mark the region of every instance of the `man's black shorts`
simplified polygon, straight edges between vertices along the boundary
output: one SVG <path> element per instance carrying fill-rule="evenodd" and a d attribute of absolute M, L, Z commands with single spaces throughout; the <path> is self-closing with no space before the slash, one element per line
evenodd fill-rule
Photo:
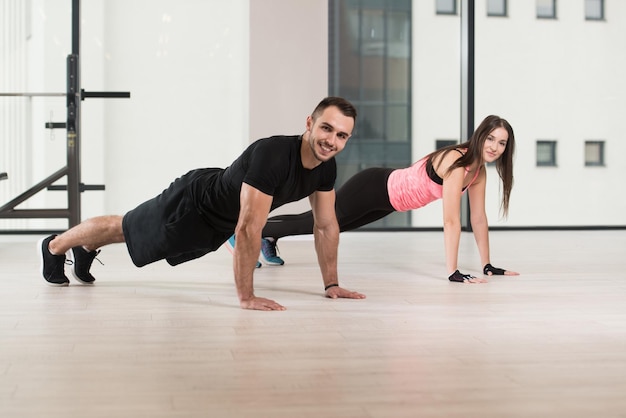
<path fill-rule="evenodd" d="M 200 257 L 219 248 L 230 236 L 233 232 L 227 233 L 214 230 L 199 214 L 191 197 L 190 188 L 195 178 L 211 169 L 201 169 L 191 171 L 171 183 L 169 187 L 156 197 L 145 202 L 129 212 L 124 216 L 122 226 L 127 247 L 132 260 L 135 265 L 140 267 L 159 260 L 166 259 L 170 265 L 174 265 Z"/>

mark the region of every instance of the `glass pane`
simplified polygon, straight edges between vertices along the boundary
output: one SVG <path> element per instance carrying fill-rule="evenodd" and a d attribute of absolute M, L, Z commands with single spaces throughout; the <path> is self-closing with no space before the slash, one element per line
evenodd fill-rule
<path fill-rule="evenodd" d="M 555 165 L 555 143 L 546 141 L 537 141 L 537 165 Z"/>
<path fill-rule="evenodd" d="M 490 16 L 505 16 L 506 14 L 506 0 L 488 0 L 487 5 L 487 14 Z"/>
<path fill-rule="evenodd" d="M 593 20 L 600 20 L 604 18 L 603 13 L 603 0 L 585 0 L 585 13 L 586 19 Z"/>
<path fill-rule="evenodd" d="M 456 0 L 436 0 L 436 6 L 437 14 L 456 14 Z"/>
<path fill-rule="evenodd" d="M 392 11 L 387 13 L 386 21 L 387 41 L 387 56 L 407 59 L 410 55 L 410 22 L 411 16 L 405 12 L 394 12 Z"/>
<path fill-rule="evenodd" d="M 405 12 L 389 12 L 387 16 L 388 47 L 387 51 L 385 87 L 386 89 L 386 99 L 391 102 L 398 101 L 404 103 L 408 103 L 410 96 L 410 38 L 411 34 L 410 27 L 410 15 Z"/>
<path fill-rule="evenodd" d="M 409 59 L 402 59 L 390 58 L 387 60 L 386 83 L 386 97 L 389 102 L 395 102 L 408 103 L 410 99 L 410 94 L 411 76 L 410 71 L 411 67 Z"/>
<path fill-rule="evenodd" d="M 330 25 L 331 31 L 330 36 L 334 37 L 330 44 L 336 46 L 336 49 L 330 49 L 329 54 L 337 56 L 337 63 L 334 67 L 337 71 L 331 72 L 329 82 L 335 85 L 337 90 L 335 94 L 345 97 L 359 97 L 361 81 L 360 75 L 361 57 L 359 53 L 360 49 L 360 41 L 359 26 L 360 18 L 358 9 L 348 9 L 345 2 L 338 2 L 338 14 L 330 16 L 337 21 L 337 25 Z"/>
<path fill-rule="evenodd" d="M 537 17 L 544 18 L 556 18 L 555 5 L 555 0 L 537 0 Z"/>
<path fill-rule="evenodd" d="M 594 141 L 589 141 L 585 143 L 585 166 L 595 166 L 604 164 L 603 149 L 604 142 Z"/>
<path fill-rule="evenodd" d="M 385 39 L 385 27 L 384 14 L 382 10 L 361 10 L 360 29 L 360 36 L 362 48 L 362 54 L 367 55 L 384 55 Z"/>
<path fill-rule="evenodd" d="M 384 56 L 363 56 L 360 63 L 365 71 L 362 72 L 361 95 L 362 100 L 380 101 L 384 100 L 385 94 L 384 74 L 385 72 L 385 61 Z"/>
<path fill-rule="evenodd" d="M 406 105 L 402 106 L 397 106 L 391 105 L 386 108 L 387 113 L 386 118 L 386 138 L 388 141 L 409 143 L 410 139 L 409 126 L 410 128 L 410 118 L 409 109 Z"/>
<path fill-rule="evenodd" d="M 359 139 L 364 141 L 371 140 L 382 140 L 383 136 L 383 130 L 385 125 L 384 118 L 385 114 L 383 106 L 375 105 L 362 105 L 357 109 L 360 115 L 360 119 L 358 129 L 358 133 Z"/>

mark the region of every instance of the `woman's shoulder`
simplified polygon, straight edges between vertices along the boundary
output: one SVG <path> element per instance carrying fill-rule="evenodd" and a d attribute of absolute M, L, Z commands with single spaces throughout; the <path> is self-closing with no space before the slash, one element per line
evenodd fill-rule
<path fill-rule="evenodd" d="M 467 150 L 462 148 L 452 148 L 435 154 L 432 158 L 432 164 L 439 169 L 446 170 L 458 160 L 464 156 Z"/>

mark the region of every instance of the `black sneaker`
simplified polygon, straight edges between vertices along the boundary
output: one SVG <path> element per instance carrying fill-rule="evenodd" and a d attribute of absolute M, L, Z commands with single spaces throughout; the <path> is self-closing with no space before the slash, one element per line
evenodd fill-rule
<path fill-rule="evenodd" d="M 81 246 L 73 247 L 68 253 L 71 263 L 71 272 L 73 277 L 79 282 L 83 284 L 92 284 L 95 280 L 94 276 L 89 271 L 94 260 L 101 251 L 93 251 L 89 252 Z"/>
<path fill-rule="evenodd" d="M 66 260 L 65 255 L 55 255 L 50 252 L 48 246 L 49 242 L 57 236 L 55 234 L 38 241 L 38 252 L 41 258 L 40 269 L 43 277 L 50 286 L 69 286 L 69 280 L 64 272 L 64 268 Z"/>

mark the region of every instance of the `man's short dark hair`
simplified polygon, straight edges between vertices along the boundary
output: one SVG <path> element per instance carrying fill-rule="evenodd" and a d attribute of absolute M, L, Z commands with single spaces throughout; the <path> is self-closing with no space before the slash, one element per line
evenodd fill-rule
<path fill-rule="evenodd" d="M 352 117 L 356 123 L 357 113 L 356 108 L 347 100 L 341 97 L 330 96 L 323 99 L 316 107 L 311 115 L 314 120 L 323 113 L 326 108 L 333 106 L 337 107 L 341 111 L 344 116 Z"/>

